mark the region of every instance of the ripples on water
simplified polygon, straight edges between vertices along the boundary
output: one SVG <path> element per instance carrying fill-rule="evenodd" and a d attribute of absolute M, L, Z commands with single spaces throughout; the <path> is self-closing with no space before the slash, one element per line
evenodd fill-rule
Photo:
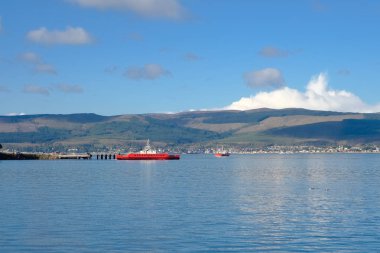
<path fill-rule="evenodd" d="M 373 154 L 344 154 L 306 155 L 234 155 L 227 158 L 215 158 L 210 155 L 183 155 L 179 161 L 68 161 L 0 161 L 0 252 L 179 252 L 215 251 L 230 252 L 274 251 L 327 252 L 377 252 L 380 248 L 380 156 Z"/>

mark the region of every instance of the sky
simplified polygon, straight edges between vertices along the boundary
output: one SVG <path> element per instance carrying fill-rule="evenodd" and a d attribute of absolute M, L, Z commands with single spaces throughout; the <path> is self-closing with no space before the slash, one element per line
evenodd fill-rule
<path fill-rule="evenodd" d="M 224 109 L 245 110 L 260 108 L 300 108 L 349 112 L 380 112 L 380 2 L 376 0 L 296 0 L 290 1 L 274 0 L 34 0 L 0 1 L 0 115 L 92 113 L 108 115 L 151 113 L 170 113 L 194 110 L 220 110 Z"/>

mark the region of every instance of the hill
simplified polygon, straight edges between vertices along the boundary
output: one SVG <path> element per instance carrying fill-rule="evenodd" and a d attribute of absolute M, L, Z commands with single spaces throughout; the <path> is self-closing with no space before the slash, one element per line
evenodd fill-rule
<path fill-rule="evenodd" d="M 124 147 L 137 148 L 147 139 L 162 147 L 177 147 L 193 145 L 213 145 L 220 143 L 231 145 L 248 145 L 252 146 L 275 145 L 299 145 L 310 144 L 314 145 L 359 144 L 375 144 L 380 143 L 380 114 L 342 113 L 338 112 L 316 111 L 301 109 L 287 109 L 277 110 L 263 109 L 244 111 L 207 111 L 185 112 L 174 114 L 147 114 L 104 116 L 93 114 L 48 115 L 0 116 L 0 142 L 5 147 L 11 147 L 26 150 L 60 150 L 74 147 L 89 151 L 111 147 L 120 148 Z"/>

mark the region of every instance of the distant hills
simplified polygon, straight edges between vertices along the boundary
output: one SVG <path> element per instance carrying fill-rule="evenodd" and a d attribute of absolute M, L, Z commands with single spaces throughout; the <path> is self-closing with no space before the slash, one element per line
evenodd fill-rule
<path fill-rule="evenodd" d="M 183 147 L 191 145 L 197 145 L 210 146 L 218 144 L 246 146 L 285 145 L 332 145 L 345 144 L 349 145 L 380 144 L 380 114 L 345 113 L 299 109 L 283 109 L 279 110 L 267 109 L 258 109 L 247 111 L 207 111 L 185 112 L 173 114 L 146 114 L 107 116 L 86 113 L 86 114 L 51 115 L 47 114 L 15 116 L 0 116 L 0 142 L 5 149 L 10 147 L 22 150 L 39 150 L 48 151 L 63 150 L 69 148 L 77 148 L 87 151 L 93 151 L 110 147 L 119 148 L 125 147 L 138 148 L 145 140 L 149 139 L 158 146 L 167 147 Z"/>

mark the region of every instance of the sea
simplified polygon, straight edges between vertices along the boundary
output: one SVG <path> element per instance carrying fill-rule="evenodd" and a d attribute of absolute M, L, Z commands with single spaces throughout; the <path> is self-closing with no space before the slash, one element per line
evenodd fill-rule
<path fill-rule="evenodd" d="M 179 161 L 62 160 L 44 161 L 0 161 L 0 252 L 308 252 L 380 252 L 380 154 L 272 154 L 234 155 L 220 158 L 203 155 L 182 155 Z"/>

